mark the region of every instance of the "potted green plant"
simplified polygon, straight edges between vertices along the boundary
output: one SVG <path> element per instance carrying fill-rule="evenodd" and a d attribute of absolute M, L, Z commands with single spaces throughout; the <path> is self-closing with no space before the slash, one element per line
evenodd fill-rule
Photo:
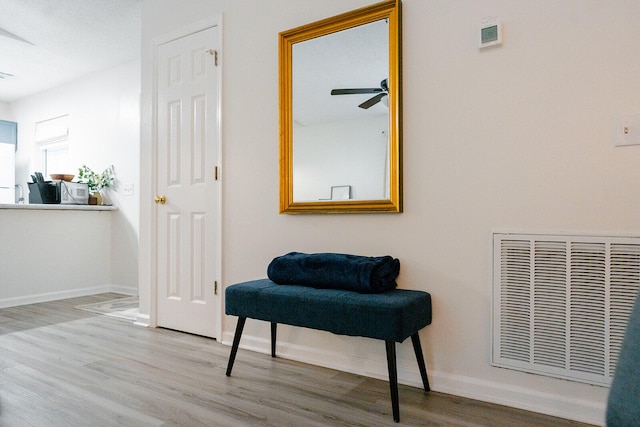
<path fill-rule="evenodd" d="M 110 186 L 115 182 L 115 175 L 114 166 L 112 165 L 107 168 L 101 173 L 97 173 L 84 164 L 78 169 L 78 182 L 87 184 L 92 196 L 98 199 L 96 204 L 103 204 L 103 197 L 101 193 L 101 190 Z"/>

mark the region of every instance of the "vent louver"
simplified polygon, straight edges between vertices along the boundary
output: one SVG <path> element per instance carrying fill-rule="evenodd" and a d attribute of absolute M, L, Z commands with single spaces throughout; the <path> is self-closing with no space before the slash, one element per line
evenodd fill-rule
<path fill-rule="evenodd" d="M 494 238 L 494 326 L 492 363 L 497 366 L 601 385 L 610 385 L 629 315 L 640 286 L 640 238 L 624 237 L 505 234 L 495 233 Z"/>

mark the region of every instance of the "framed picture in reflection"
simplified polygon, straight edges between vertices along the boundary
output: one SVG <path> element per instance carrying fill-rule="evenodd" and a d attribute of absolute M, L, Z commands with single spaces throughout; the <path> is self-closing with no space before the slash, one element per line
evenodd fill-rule
<path fill-rule="evenodd" d="M 331 200 L 349 200 L 351 197 L 351 186 L 349 185 L 345 185 L 341 186 L 332 186 L 331 189 Z"/>

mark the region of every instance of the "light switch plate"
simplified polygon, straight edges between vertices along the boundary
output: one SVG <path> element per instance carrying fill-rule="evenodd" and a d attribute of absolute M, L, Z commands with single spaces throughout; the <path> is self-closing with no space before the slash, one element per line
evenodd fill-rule
<path fill-rule="evenodd" d="M 134 185 L 132 184 L 127 184 L 123 186 L 123 195 L 126 196 L 133 196 L 134 192 Z"/>
<path fill-rule="evenodd" d="M 614 146 L 627 146 L 640 145 L 640 114 L 634 114 L 630 115 L 621 115 L 616 118 L 615 123 L 615 137 Z"/>

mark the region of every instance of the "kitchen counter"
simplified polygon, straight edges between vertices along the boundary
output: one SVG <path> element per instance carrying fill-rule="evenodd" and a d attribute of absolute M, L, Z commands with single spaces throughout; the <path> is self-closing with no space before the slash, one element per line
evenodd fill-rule
<path fill-rule="evenodd" d="M 112 230 L 112 216 L 117 210 L 115 206 L 36 204 L 1 204 L 0 209 L 0 269 L 2 273 L 0 282 L 0 308 L 106 292 L 112 288 L 111 266 L 112 248 L 111 242 Z"/>
<path fill-rule="evenodd" d="M 77 205 L 55 204 L 0 204 L 0 209 L 13 209 L 36 210 L 58 210 L 103 211 L 110 211 L 117 210 L 117 207 L 109 205 Z"/>

